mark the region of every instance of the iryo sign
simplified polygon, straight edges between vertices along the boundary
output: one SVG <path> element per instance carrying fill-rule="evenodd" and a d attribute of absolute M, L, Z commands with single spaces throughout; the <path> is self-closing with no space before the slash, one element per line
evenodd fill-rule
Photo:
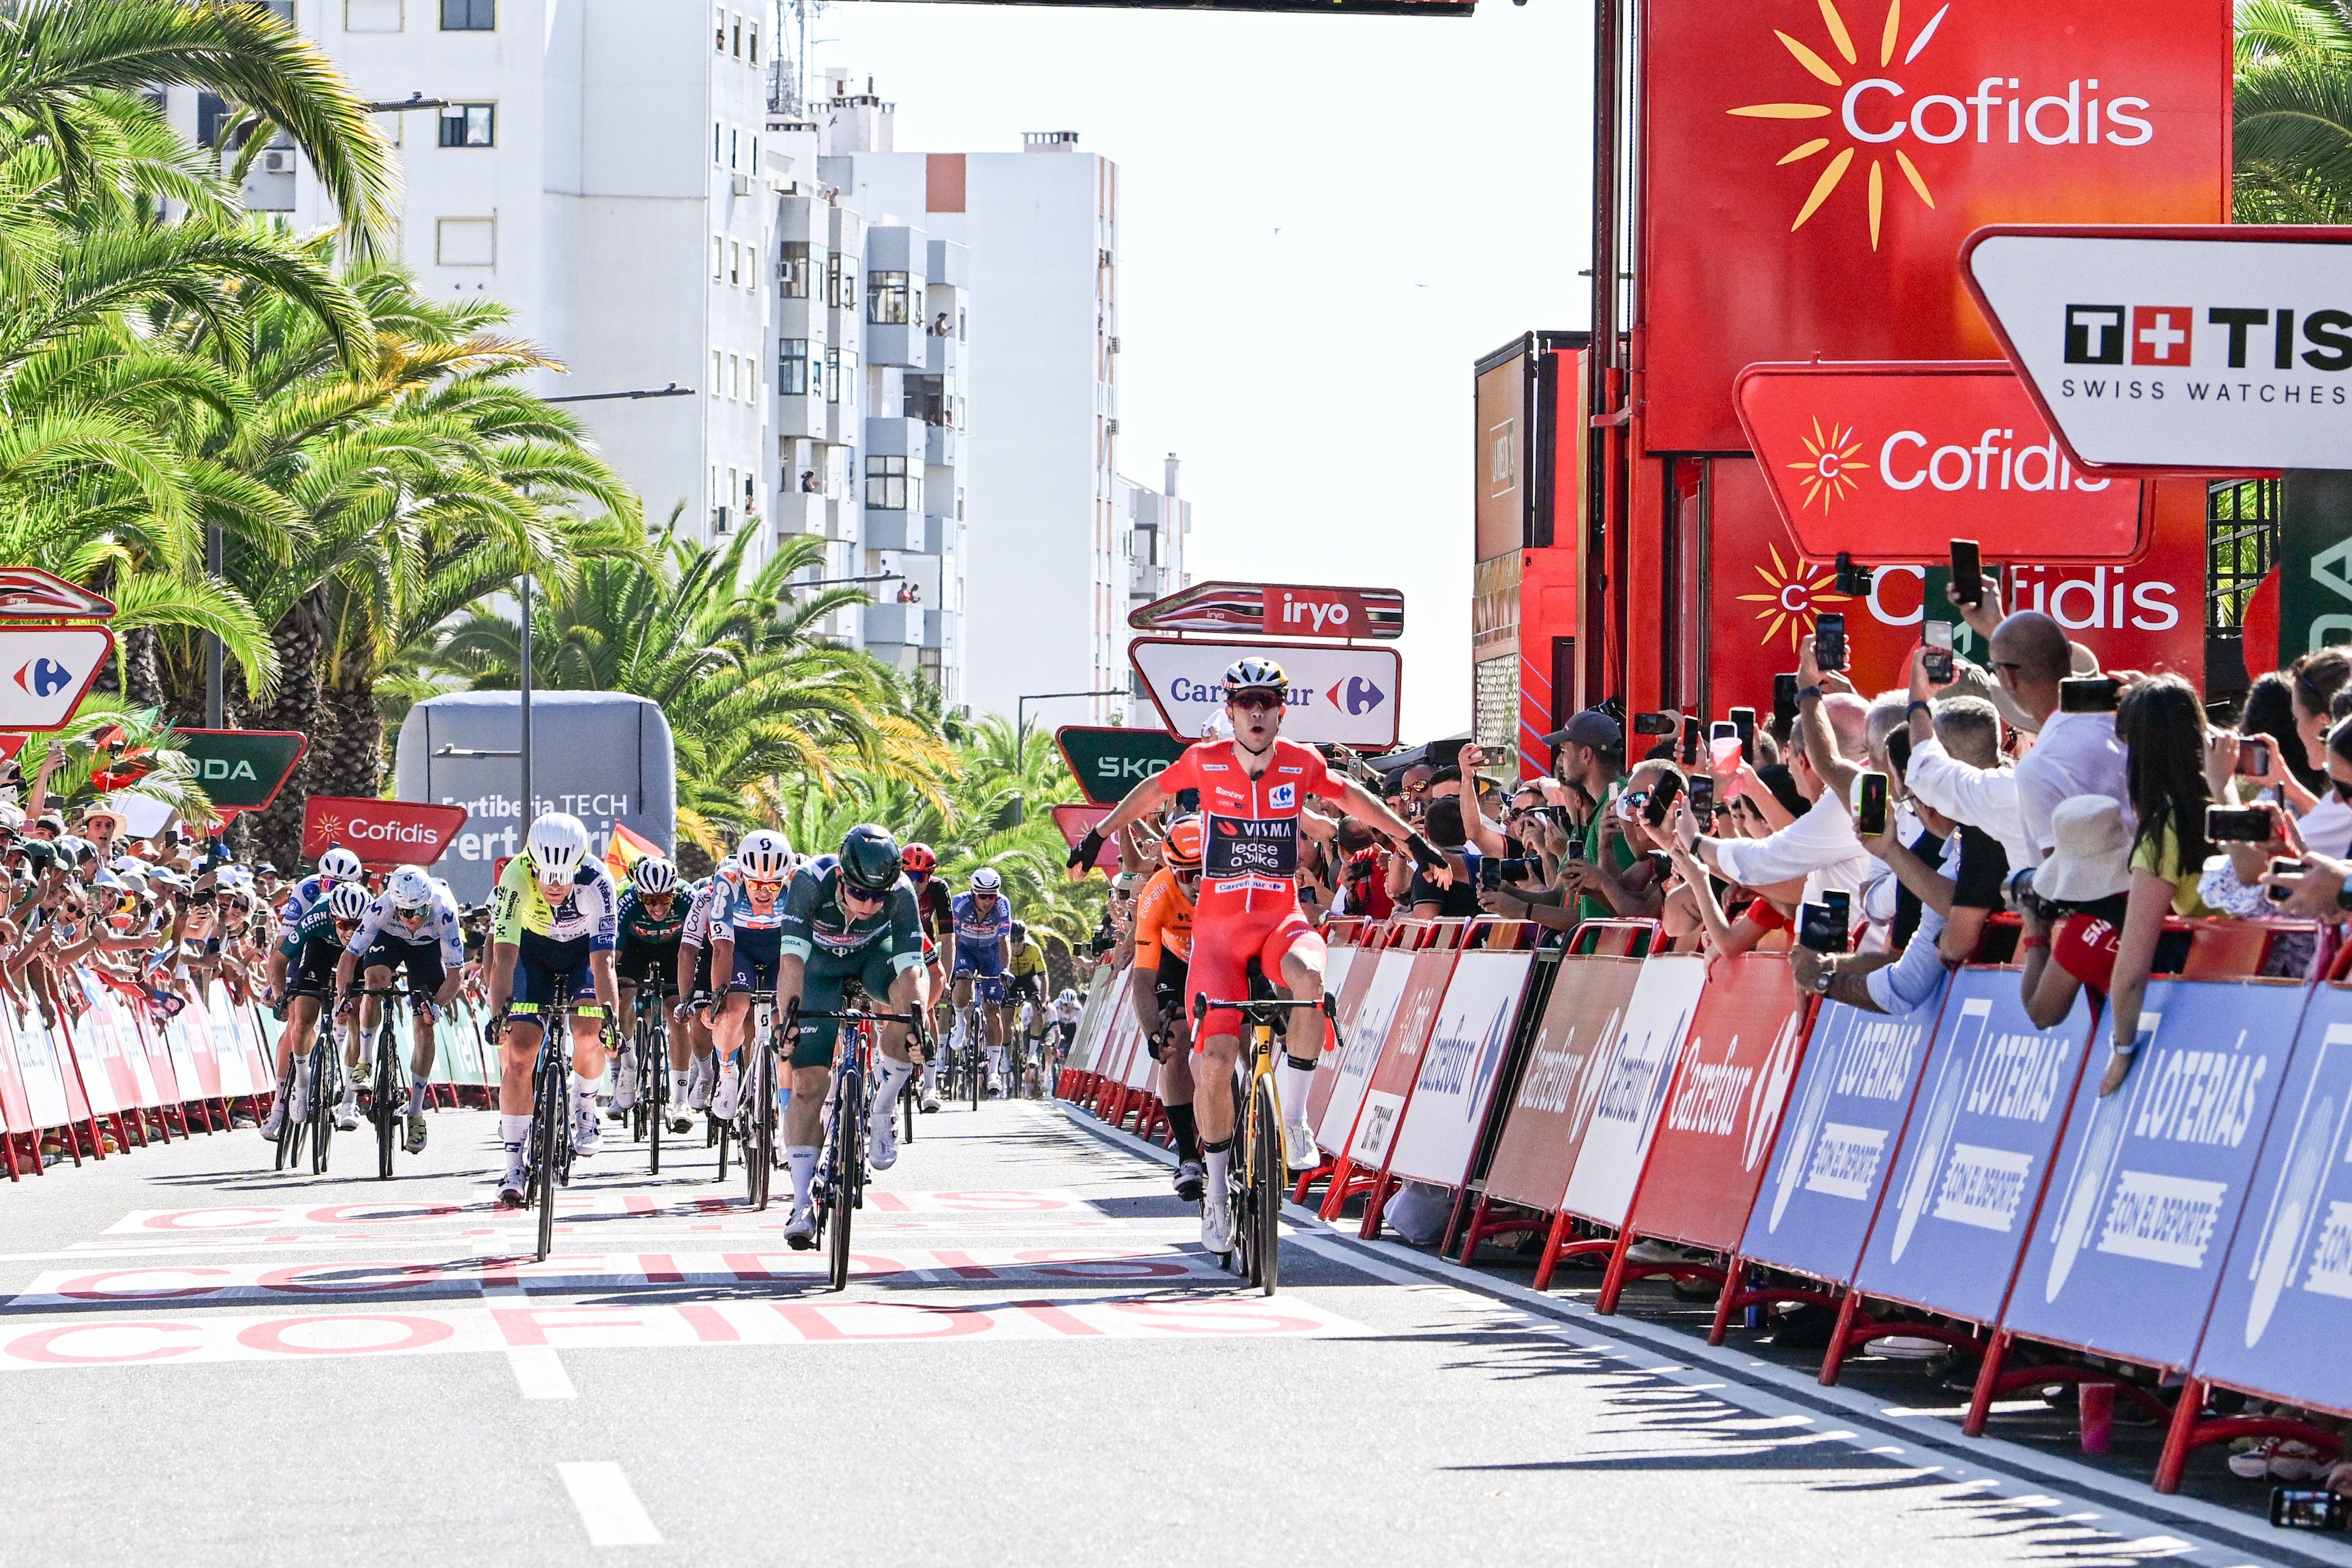
<path fill-rule="evenodd" d="M 1806 555 L 1825 560 L 1843 551 L 1870 562 L 1943 562 L 1953 537 L 1979 539 L 1988 558 L 2130 559 L 2143 549 L 2144 493 L 2138 482 L 2087 475 L 2073 466 L 2013 371 L 2002 361 L 1948 364 L 1758 365 L 1742 371 L 1734 390 L 1738 413 L 1781 515 Z"/>

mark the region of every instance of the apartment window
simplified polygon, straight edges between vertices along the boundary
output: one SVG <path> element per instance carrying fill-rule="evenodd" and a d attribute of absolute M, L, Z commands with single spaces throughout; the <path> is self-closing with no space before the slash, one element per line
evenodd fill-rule
<path fill-rule="evenodd" d="M 436 264 L 446 267 L 494 267 L 496 263 L 496 219 L 491 217 L 446 217 L 436 220 Z"/>
<path fill-rule="evenodd" d="M 726 13 L 723 7 L 714 7 L 714 45 L 716 52 L 724 53 L 726 47 Z"/>
<path fill-rule="evenodd" d="M 826 303 L 832 308 L 843 309 L 855 308 L 856 302 L 856 275 L 854 258 L 835 253 L 830 257 L 827 267 Z"/>
<path fill-rule="evenodd" d="M 841 350 L 829 346 L 825 350 L 824 365 L 824 395 L 828 403 L 838 403 L 841 400 Z"/>
<path fill-rule="evenodd" d="M 710 356 L 711 361 L 710 392 L 714 398 L 724 395 L 724 355 L 720 350 L 713 350 Z M 717 486 L 714 468 L 714 491 Z"/>
<path fill-rule="evenodd" d="M 279 21 L 290 27 L 295 24 L 295 0 L 263 0 L 264 7 Z"/>
<path fill-rule="evenodd" d="M 809 340 L 804 339 L 785 339 L 780 342 L 779 380 L 782 395 L 803 396 L 808 392 L 810 386 L 810 369 Z"/>
<path fill-rule="evenodd" d="M 739 170 L 740 166 L 740 129 L 730 126 L 728 132 L 728 167 L 731 170 Z"/>
<path fill-rule="evenodd" d="M 761 276 L 759 263 L 759 248 L 756 243 L 745 246 L 745 265 L 741 281 L 747 287 L 755 287 L 757 278 Z"/>
<path fill-rule="evenodd" d="M 714 165 L 723 162 L 723 123 L 719 121 L 714 121 L 713 146 L 713 156 Z"/>
<path fill-rule="evenodd" d="M 724 251 L 725 240 L 723 235 L 714 234 L 712 237 L 712 279 L 715 283 L 724 280 Z"/>
<path fill-rule="evenodd" d="M 909 486 L 908 460 L 903 456 L 868 455 L 866 460 L 865 502 L 866 508 L 903 511 L 908 509 Z"/>
<path fill-rule="evenodd" d="M 754 506 L 756 476 L 754 473 L 746 470 L 741 476 L 740 490 L 740 500 L 744 513 L 748 518 Z"/>
<path fill-rule="evenodd" d="M 920 420 L 928 425 L 949 426 L 955 423 L 956 402 L 951 392 L 951 381 L 946 376 L 908 374 L 904 377 L 903 417 Z"/>
<path fill-rule="evenodd" d="M 759 64 L 759 30 L 758 24 L 756 19 L 748 25 L 748 57 L 753 65 Z"/>
<path fill-rule="evenodd" d="M 809 242 L 788 241 L 782 243 L 779 258 L 779 275 L 782 296 L 790 298 L 804 298 L 809 295 L 812 247 Z"/>
<path fill-rule="evenodd" d="M 485 148 L 495 146 L 495 106 L 488 103 L 449 104 L 441 110 L 439 120 L 439 146 L 446 148 Z"/>
<path fill-rule="evenodd" d="M 731 285 L 740 286 L 742 280 L 742 248 L 740 244 L 730 241 L 728 246 L 728 262 L 727 281 Z"/>
<path fill-rule="evenodd" d="M 490 31 L 496 28 L 496 0 L 440 0 L 440 28 L 445 31 Z"/>
<path fill-rule="evenodd" d="M 345 31 L 352 33 L 398 33 L 404 26 L 403 0 L 345 0 Z"/>
<path fill-rule="evenodd" d="M 732 20 L 732 55 L 738 58 L 743 57 L 743 21 L 740 13 L 734 15 Z"/>
<path fill-rule="evenodd" d="M 904 271 L 872 271 L 868 275 L 868 321 L 877 324 L 902 325 L 921 319 L 921 281 Z"/>

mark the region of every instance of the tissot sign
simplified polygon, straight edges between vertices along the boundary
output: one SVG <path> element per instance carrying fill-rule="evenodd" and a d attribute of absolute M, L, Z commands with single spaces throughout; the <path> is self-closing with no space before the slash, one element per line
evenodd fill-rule
<path fill-rule="evenodd" d="M 2144 548 L 2143 488 L 2137 481 L 2085 474 L 2074 466 L 2006 361 L 1951 364 L 1759 365 L 1743 371 L 1735 388 L 1738 413 L 1782 516 L 1806 556 L 1828 560 L 1843 551 L 1870 563 L 1943 561 L 1952 538 L 1978 538 L 1988 559 L 2129 559 Z"/>
<path fill-rule="evenodd" d="M 1962 255 L 1967 278 L 2068 449 L 2083 463 L 2161 471 L 2352 468 L 2352 229 L 1988 229 L 1972 237 Z"/>
<path fill-rule="evenodd" d="M 2048 0 L 1758 0 L 1730 8 L 1715 0 L 1651 0 L 1644 47 L 1646 152 L 1643 294 L 1645 445 L 1652 451 L 1730 451 L 1743 446 L 1730 396 L 1734 376 L 1748 363 L 1812 359 L 1913 361 L 1991 358 L 1999 349 L 1956 278 L 1953 261 L 1969 232 L 1990 221 L 2218 223 L 2228 214 L 2231 45 L 2230 7 L 2219 0 L 2146 0 L 2124 9 Z"/>

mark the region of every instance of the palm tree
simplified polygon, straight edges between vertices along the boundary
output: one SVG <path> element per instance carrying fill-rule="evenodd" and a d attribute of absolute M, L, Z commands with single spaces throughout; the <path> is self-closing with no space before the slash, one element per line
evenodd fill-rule
<path fill-rule="evenodd" d="M 16 0 L 0 11 L 0 148 L 37 150 L 52 161 L 63 195 L 82 200 L 115 183 L 121 170 L 109 160 L 106 105 L 174 84 L 209 90 L 288 134 L 301 150 L 341 214 L 358 255 L 373 255 L 394 231 L 399 206 L 396 165 L 362 101 L 318 47 L 264 6 L 237 0 Z"/>
<path fill-rule="evenodd" d="M 2235 215 L 2240 222 L 2334 224 L 2352 213 L 2352 5 L 2346 0 L 2242 0 L 2237 16 L 2234 126 Z"/>

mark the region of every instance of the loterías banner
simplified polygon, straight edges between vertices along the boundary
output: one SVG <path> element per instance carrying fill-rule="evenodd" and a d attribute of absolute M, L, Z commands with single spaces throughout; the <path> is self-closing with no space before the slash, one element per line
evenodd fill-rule
<path fill-rule="evenodd" d="M 305 803 L 301 852 L 305 859 L 313 860 L 336 844 L 352 851 L 366 866 L 433 865 L 464 826 L 469 814 L 463 806 L 401 800 L 313 795 Z"/>

